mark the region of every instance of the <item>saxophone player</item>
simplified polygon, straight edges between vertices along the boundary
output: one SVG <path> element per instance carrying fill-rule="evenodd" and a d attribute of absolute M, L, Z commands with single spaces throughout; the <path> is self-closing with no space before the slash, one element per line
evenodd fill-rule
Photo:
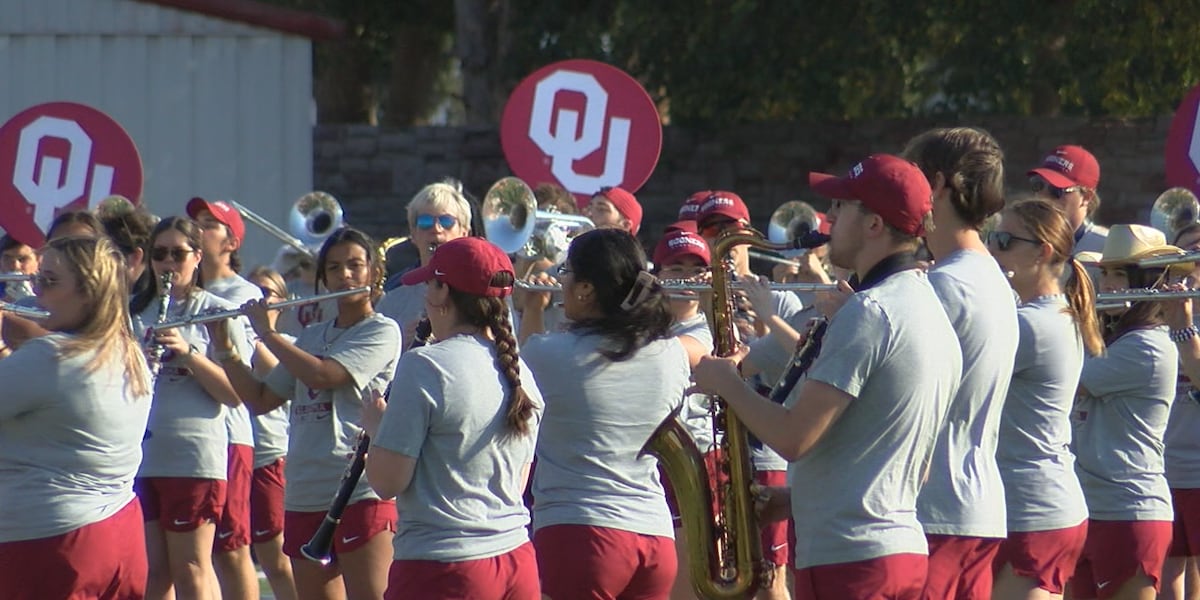
<path fill-rule="evenodd" d="M 810 182 L 815 192 L 832 199 L 830 257 L 834 265 L 854 270 L 861 284 L 831 316 L 822 351 L 784 405 L 773 404 L 744 383 L 737 370 L 737 357 L 704 357 L 693 371 L 697 389 L 722 396 L 753 434 L 791 462 L 791 505 L 796 539 L 794 596 L 798 599 L 919 598 L 925 585 L 927 548 L 923 530 L 916 518 L 916 499 L 942 416 L 958 386 L 962 365 L 956 337 L 931 285 L 913 257 L 931 213 L 931 188 L 918 167 L 893 155 L 874 155 L 855 165 L 845 177 L 810 173 Z M 843 283 L 841 296 L 851 290 Z"/>

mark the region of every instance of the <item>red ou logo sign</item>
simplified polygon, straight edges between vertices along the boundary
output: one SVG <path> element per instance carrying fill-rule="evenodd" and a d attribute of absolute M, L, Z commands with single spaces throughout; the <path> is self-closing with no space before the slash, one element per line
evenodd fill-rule
<path fill-rule="evenodd" d="M 662 147 L 662 127 L 656 108 L 646 91 L 624 71 L 603 63 L 589 60 L 568 60 L 545 66 L 524 79 L 511 94 L 505 107 L 501 125 L 501 140 L 505 156 L 514 174 L 533 185 L 543 182 L 556 182 L 580 198 L 586 199 L 604 186 L 619 186 L 634 192 L 646 182 L 656 165 Z"/>
<path fill-rule="evenodd" d="M 1168 135 L 1165 152 L 1166 181 L 1168 187 L 1183 187 L 1200 194 L 1200 119 L 1197 111 L 1200 106 L 1200 85 L 1191 90 L 1180 104 L 1173 118 Z"/>
<path fill-rule="evenodd" d="M 44 241 L 44 233 L 59 212 L 91 208 L 108 195 L 119 194 L 139 203 L 143 180 L 140 156 L 132 140 L 122 127 L 106 114 L 86 105 L 66 102 L 56 102 L 34 106 L 19 113 L 0 127 L 0 226 L 24 243 L 39 247 Z"/>

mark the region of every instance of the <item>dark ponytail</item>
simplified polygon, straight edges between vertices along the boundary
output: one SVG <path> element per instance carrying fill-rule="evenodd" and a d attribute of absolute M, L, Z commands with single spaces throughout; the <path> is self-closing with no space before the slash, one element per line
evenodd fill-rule
<path fill-rule="evenodd" d="M 495 364 L 497 371 L 504 377 L 508 384 L 506 420 L 510 434 L 525 436 L 531 433 L 530 421 L 534 411 L 534 403 L 522 386 L 520 375 L 520 365 L 517 345 L 508 316 L 507 304 L 502 298 L 472 295 L 449 288 L 449 298 L 464 321 L 473 326 L 488 329 L 492 335 L 496 355 Z M 511 287 L 514 281 L 512 273 L 503 271 L 492 277 L 491 287 Z"/>

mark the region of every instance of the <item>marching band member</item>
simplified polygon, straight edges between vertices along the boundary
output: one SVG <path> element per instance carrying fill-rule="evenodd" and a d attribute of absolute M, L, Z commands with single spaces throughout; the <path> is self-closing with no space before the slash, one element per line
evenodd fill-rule
<path fill-rule="evenodd" d="M 534 476 L 534 539 L 543 593 L 556 600 L 602 597 L 668 598 L 677 567 L 671 522 L 654 458 L 638 453 L 660 422 L 682 402 L 689 375 L 687 351 L 679 340 L 670 336 L 671 315 L 665 297 L 653 276 L 645 270 L 646 258 L 636 239 L 623 230 L 604 228 L 584 232 L 575 239 L 560 270 L 565 314 L 572 322 L 566 331 L 530 337 L 521 350 L 545 398 L 545 411 L 537 445 L 537 467 Z"/>
<path fill-rule="evenodd" d="M 614 228 L 626 231 L 635 237 L 639 231 L 643 213 L 643 208 L 634 195 L 623 188 L 605 186 L 592 195 L 589 201 L 582 209 L 582 213 L 592 220 L 596 228 Z"/>
<path fill-rule="evenodd" d="M 439 245 L 426 266 L 405 273 L 404 285 L 426 284 L 425 308 L 437 343 L 409 350 L 398 363 L 396 378 L 404 384 L 393 388 L 386 408 L 378 394 L 363 416 L 371 442 L 366 468 L 372 486 L 381 497 L 398 497 L 399 518 L 385 600 L 415 597 L 530 600 L 540 599 L 537 564 L 528 534 L 529 513 L 522 500 L 538 430 L 543 401 L 528 368 L 519 357 L 504 298 L 511 292 L 515 277 L 510 259 L 498 248 L 480 237 L 465 237 Z"/>
<path fill-rule="evenodd" d="M 1011 382 L 1002 412 L 996 458 L 1004 482 L 1008 533 L 993 563 L 996 576 L 992 596 L 998 600 L 1045 600 L 1063 595 L 1064 586 L 1073 573 L 1087 534 L 1087 507 L 1074 466 L 1075 458 L 1070 450 L 1071 436 L 1070 415 L 1085 355 L 1098 356 L 1104 349 L 1092 300 L 1091 280 L 1073 254 L 1072 229 L 1057 207 L 1041 199 L 1012 203 L 1002 214 L 1001 222 L 989 236 L 989 247 L 1001 269 L 1011 274 L 1009 282 L 1021 301 L 1017 311 L 1019 340 Z M 1063 287 L 1063 270 L 1071 269 Z"/>
<path fill-rule="evenodd" d="M 228 430 L 226 503 L 218 523 L 213 551 L 214 563 L 223 597 L 229 599 L 257 597 L 258 582 L 249 547 L 251 542 L 250 499 L 255 446 L 250 414 L 243 403 L 226 412 L 226 425 Z M 186 213 L 199 224 L 202 230 L 202 257 L 201 265 L 206 291 L 238 307 L 249 300 L 263 298 L 261 289 L 239 275 L 241 264 L 239 253 L 245 234 L 245 225 L 238 211 L 224 201 L 209 201 L 195 196 L 186 205 Z M 247 336 L 251 344 L 257 345 L 257 340 L 247 321 L 240 317 L 236 321 L 248 329 Z"/>
<path fill-rule="evenodd" d="M 469 235 L 472 215 L 471 205 L 458 182 L 438 182 L 426 186 L 416 193 L 407 206 L 407 217 L 411 239 L 420 255 L 419 267 L 428 264 L 435 249 L 443 243 Z M 424 303 L 425 285 L 417 284 L 412 286 L 402 285 L 391 290 L 378 302 L 377 309 L 379 313 L 394 320 L 401 328 L 407 349 L 416 339 L 416 326 L 424 315 Z"/>
<path fill-rule="evenodd" d="M 30 341 L 0 364 L 0 380 L 5 384 L 0 410 L 0 524 L 0 594 L 13 598 L 90 598 L 130 600 L 143 598 L 146 588 L 147 562 L 141 510 L 133 490 L 133 481 L 142 457 L 141 444 L 151 406 L 151 379 L 140 350 L 127 327 L 126 289 L 121 258 L 112 244 L 101 237 L 52 240 L 43 250 L 37 285 L 41 305 L 51 316 L 42 324 L 53 333 Z"/>
<path fill-rule="evenodd" d="M 1086 543 L 1070 586 L 1071 598 L 1154 598 L 1172 534 L 1173 514 L 1169 488 L 1164 473 L 1163 439 L 1176 385 L 1179 355 L 1164 324 L 1160 302 L 1134 302 L 1130 308 L 1112 310 L 1106 337 L 1106 355 L 1086 358 L 1080 380 L 1080 395 L 1073 413 L 1073 448 L 1077 457 L 1076 468 L 1090 513 Z M 1138 259 L 1179 252 L 1178 248 L 1166 244 L 1162 232 L 1142 225 L 1117 225 L 1111 228 L 1099 263 L 1101 292 L 1152 286 L 1162 275 L 1162 270 L 1136 267 Z"/>
<path fill-rule="evenodd" d="M 46 236 L 47 240 L 52 240 L 62 237 L 93 237 L 104 233 L 104 229 L 99 220 L 91 211 L 81 210 L 59 213 L 51 223 Z"/>
<path fill-rule="evenodd" d="M 986 600 L 992 593 L 992 560 L 1006 534 L 1004 487 L 995 457 L 1003 402 L 1007 393 L 1017 346 L 1016 306 L 1008 282 L 978 233 L 986 220 L 1004 206 L 1003 153 L 992 135 L 975 128 L 932 129 L 910 140 L 903 154 L 923 171 L 933 191 L 933 228 L 925 233 L 926 246 L 936 261 L 927 275 L 957 335 L 963 359 L 962 379 L 939 432 L 931 468 L 917 502 L 918 517 L 929 541 L 929 563 L 924 600 Z"/>
<path fill-rule="evenodd" d="M 737 357 L 704 357 L 693 371 L 697 389 L 722 396 L 755 436 L 790 460 L 792 514 L 795 522 L 795 599 L 920 598 L 925 583 L 927 543 L 915 513 L 917 493 L 932 453 L 941 419 L 958 386 L 962 365 L 956 335 L 926 275 L 918 269 L 913 255 L 926 228 L 931 207 L 929 183 L 917 167 L 895 156 L 875 155 L 854 166 L 845 178 L 813 173 L 809 176 L 815 192 L 832 199 L 830 257 L 834 265 L 852 269 L 861 279 L 859 292 L 849 295 L 830 320 L 822 351 L 783 407 L 766 400 L 742 380 L 737 370 Z"/>
<path fill-rule="evenodd" d="M 1090 217 L 1099 209 L 1100 201 L 1097 190 L 1100 179 L 1100 168 L 1096 159 L 1088 150 L 1076 145 L 1063 145 L 1056 148 L 1051 154 L 1047 155 L 1040 166 L 1027 172 L 1033 192 L 1056 204 L 1064 213 L 1070 225 L 1074 228 L 1075 252 L 1098 252 L 1102 250 L 1108 230 L 1092 222 Z"/>
<path fill-rule="evenodd" d="M 794 329 L 804 325 L 803 304 L 795 293 L 758 289 L 759 293 L 747 294 L 747 305 L 755 312 L 747 314 L 752 322 L 740 319 L 744 325 L 742 339 L 753 341 L 742 365 L 743 373 L 755 377 L 761 389 L 769 389 L 779 378 L 788 364 L 795 342 L 782 345 L 771 337 L 785 337 L 794 340 L 798 337 Z M 750 227 L 751 219 L 747 206 L 737 194 L 726 191 L 716 191 L 706 198 L 695 215 L 699 233 L 711 247 L 725 231 L 737 231 Z M 760 591 L 759 598 L 765 600 L 782 600 L 787 598 L 786 572 L 789 556 L 787 524 L 784 520 L 763 524 L 761 540 L 765 559 L 773 565 L 775 572 L 772 588 Z M 786 486 L 787 462 L 775 450 L 757 441 L 751 449 L 757 483 L 767 486 Z M 729 253 L 735 279 L 751 282 L 757 279 L 750 269 L 748 246 L 735 246 Z M 719 263 L 715 268 L 726 268 Z"/>
<path fill-rule="evenodd" d="M 288 427 L 289 401 L 273 410 L 262 414 L 252 414 L 254 441 L 253 468 L 250 491 L 250 515 L 251 539 L 255 556 L 265 575 L 277 600 L 294 600 L 297 596 L 290 562 L 283 552 L 285 470 L 288 439 Z M 289 293 L 284 279 L 271 268 L 259 266 L 248 273 L 247 280 L 259 288 L 266 303 L 272 305 L 288 299 Z M 251 365 L 256 377 L 265 378 L 278 363 L 278 359 L 262 344 L 256 346 Z M 281 311 L 268 311 L 267 317 L 273 327 L 278 327 Z M 290 342 L 295 342 L 295 337 L 281 333 Z"/>
<path fill-rule="evenodd" d="M 151 234 L 148 247 L 152 267 L 142 276 L 153 279 L 130 303 L 135 332 L 143 332 L 164 351 L 155 387 L 148 428 L 143 445 L 143 460 L 136 484 L 146 523 L 146 540 L 149 559 L 148 598 L 168 598 L 172 583 L 178 596 L 201 599 L 217 592 L 211 589 L 216 580 L 211 558 L 214 536 L 225 502 L 228 434 L 225 426 L 226 410 L 241 403 L 221 368 L 214 361 L 215 353 L 204 326 L 194 325 L 153 332 L 154 322 L 196 314 L 211 309 L 225 310 L 234 306 L 203 290 L 201 229 L 193 220 L 172 216 L 159 222 Z M 173 283 L 165 307 L 162 301 L 167 292 L 159 278 L 168 273 Z M 244 332 L 238 332 L 236 343 L 245 347 Z"/>
<path fill-rule="evenodd" d="M 10 234 L 6 234 L 0 238 L 0 273 L 9 273 L 27 275 L 33 275 L 37 273 L 38 267 L 38 259 L 37 254 L 33 247 L 19 241 Z M 15 282 L 0 282 L 0 301 L 12 303 L 30 295 L 30 288 L 27 284 Z M 0 351 L 1 358 L 4 351 Z"/>
<path fill-rule="evenodd" d="M 1200 336 L 1196 335 L 1192 299 L 1162 303 L 1169 332 L 1179 351 L 1181 368 L 1176 397 L 1172 405 L 1165 435 L 1165 474 L 1171 489 L 1174 518 L 1172 541 L 1163 570 L 1162 600 L 1181 600 L 1200 597 L 1200 574 L 1197 570 L 1200 553 L 1200 400 L 1200 393 L 1193 382 L 1200 382 Z M 1172 243 L 1185 251 L 1194 252 L 1200 249 L 1200 222 L 1180 228 Z M 1200 279 L 1200 268 L 1190 273 L 1193 280 Z M 1173 289 L 1187 289 L 1180 284 Z"/>
<path fill-rule="evenodd" d="M 151 283 L 150 278 L 143 278 L 142 274 L 148 265 L 147 251 L 150 234 L 156 223 L 156 218 L 140 206 L 125 211 L 111 212 L 100 219 L 103 231 L 118 248 L 124 256 L 125 272 L 131 295 L 140 293 L 145 290 L 139 286 L 145 286 Z"/>
<path fill-rule="evenodd" d="M 361 416 L 364 394 L 385 389 L 391 380 L 402 343 L 397 323 L 373 310 L 371 292 L 337 298 L 337 316 L 323 323 L 307 327 L 293 344 L 273 328 L 267 314 L 269 306 L 262 300 L 251 300 L 241 307 L 261 341 L 280 362 L 262 382 L 243 364 L 227 337 L 240 328 L 213 327 L 219 359 L 240 397 L 259 415 L 275 409 L 291 398 L 285 496 L 284 552 L 291 558 L 299 598 L 380 598 L 384 592 L 396 515 L 394 502 L 381 500 L 370 488 L 366 476 L 360 480 L 343 515 L 333 545 L 336 560 L 327 568 L 305 559 L 299 551 L 321 524 L 361 432 Z M 344 227 L 326 239 L 317 258 L 319 282 L 332 292 L 374 285 L 381 281 L 382 267 L 376 244 L 362 232 Z"/>
<path fill-rule="evenodd" d="M 665 280 L 696 281 L 709 279 L 710 250 L 704 239 L 694 232 L 678 230 L 666 233 L 656 246 L 653 259 L 658 269 L 657 276 Z M 700 295 L 689 297 L 672 297 L 669 304 L 673 319 L 670 331 L 683 345 L 688 354 L 689 366 L 698 363 L 701 357 L 712 353 L 714 346 L 713 338 L 706 315 L 700 310 Z M 708 396 L 701 394 L 691 394 L 686 398 L 679 417 L 688 430 L 699 449 L 708 457 L 715 457 L 718 441 L 715 436 Z M 671 594 L 672 600 L 694 599 L 688 566 L 688 540 L 684 539 L 681 516 L 677 502 L 664 474 L 662 474 L 665 493 L 676 531 L 675 542 L 679 567 Z M 709 462 L 710 475 L 715 474 L 716 462 Z"/>

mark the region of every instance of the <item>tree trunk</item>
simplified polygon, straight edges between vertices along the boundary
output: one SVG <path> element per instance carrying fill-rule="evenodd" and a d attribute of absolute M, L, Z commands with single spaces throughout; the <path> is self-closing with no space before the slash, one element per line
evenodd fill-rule
<path fill-rule="evenodd" d="M 464 111 L 467 125 L 483 125 L 495 123 L 498 119 L 498 108 L 493 95 L 493 84 L 495 77 L 498 3 L 491 0 L 455 0 L 456 55 L 460 62 Z"/>

